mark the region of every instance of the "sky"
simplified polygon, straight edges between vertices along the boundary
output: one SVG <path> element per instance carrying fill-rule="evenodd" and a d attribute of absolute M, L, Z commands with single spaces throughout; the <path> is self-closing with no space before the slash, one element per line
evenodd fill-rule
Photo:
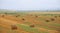
<path fill-rule="evenodd" d="M 57 9 L 60 10 L 60 0 L 0 0 L 0 9 L 4 9 L 15 10 L 53 10 Z"/>

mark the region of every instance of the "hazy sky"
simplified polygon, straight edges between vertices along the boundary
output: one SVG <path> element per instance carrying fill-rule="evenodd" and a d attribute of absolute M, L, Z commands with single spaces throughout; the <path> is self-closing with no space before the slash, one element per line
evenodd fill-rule
<path fill-rule="evenodd" d="M 47 10 L 52 9 L 50 10 L 56 9 L 60 9 L 60 0 L 0 0 L 0 9 L 5 9 L 18 10 Z"/>

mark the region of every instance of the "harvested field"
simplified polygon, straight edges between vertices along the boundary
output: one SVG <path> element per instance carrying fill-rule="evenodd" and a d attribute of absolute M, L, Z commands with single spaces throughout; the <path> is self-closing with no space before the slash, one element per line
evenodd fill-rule
<path fill-rule="evenodd" d="M 60 12 L 49 12 L 51 13 L 47 12 L 39 12 L 41 13 L 37 12 L 31 12 L 23 13 L 19 12 L 21 13 L 15 13 L 17 14 L 13 13 L 15 14 L 8 14 L 8 12 L 6 16 L 6 14 L 0 14 L 0 33 L 60 33 Z"/>

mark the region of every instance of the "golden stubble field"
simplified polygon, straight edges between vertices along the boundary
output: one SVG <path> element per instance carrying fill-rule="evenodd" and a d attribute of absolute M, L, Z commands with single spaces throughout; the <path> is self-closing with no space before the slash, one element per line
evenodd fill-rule
<path fill-rule="evenodd" d="M 28 13 L 23 15 L 21 14 L 12 15 L 12 14 L 7 15 L 5 14 L 0 14 L 0 33 L 60 33 L 60 12 L 30 12 Z"/>

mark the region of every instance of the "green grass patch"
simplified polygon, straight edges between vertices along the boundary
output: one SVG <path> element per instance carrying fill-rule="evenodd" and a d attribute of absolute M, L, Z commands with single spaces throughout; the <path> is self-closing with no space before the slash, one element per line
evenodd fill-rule
<path fill-rule="evenodd" d="M 39 24 L 36 24 L 37 28 L 38 27 L 44 28 L 50 30 L 56 30 L 53 28 L 51 28 L 47 26 L 43 26 Z"/>
<path fill-rule="evenodd" d="M 45 32 L 38 30 L 40 29 L 34 28 L 33 28 L 29 26 L 18 24 L 16 25 L 18 26 L 24 30 L 28 32 L 39 33 L 50 33 L 46 31 Z"/>
<path fill-rule="evenodd" d="M 29 26 L 18 24 L 16 25 L 18 26 L 24 30 L 28 32 L 38 33 L 42 33 L 36 28 L 33 28 Z"/>
<path fill-rule="evenodd" d="M 24 22 L 24 24 L 28 24 L 29 25 L 33 23 L 28 22 Z"/>
<path fill-rule="evenodd" d="M 54 26 L 60 27 L 60 24 L 52 22 L 47 22 L 49 23 L 45 22 L 44 23 L 49 25 Z"/>
<path fill-rule="evenodd" d="M 49 25 L 60 27 L 60 24 L 56 23 L 52 23 Z"/>
<path fill-rule="evenodd" d="M 19 32 L 15 30 L 11 30 L 11 29 L 6 32 L 8 33 L 17 33 Z"/>
<path fill-rule="evenodd" d="M 36 20 L 44 20 L 44 18 L 42 17 L 38 17 L 40 18 L 36 18 Z"/>

